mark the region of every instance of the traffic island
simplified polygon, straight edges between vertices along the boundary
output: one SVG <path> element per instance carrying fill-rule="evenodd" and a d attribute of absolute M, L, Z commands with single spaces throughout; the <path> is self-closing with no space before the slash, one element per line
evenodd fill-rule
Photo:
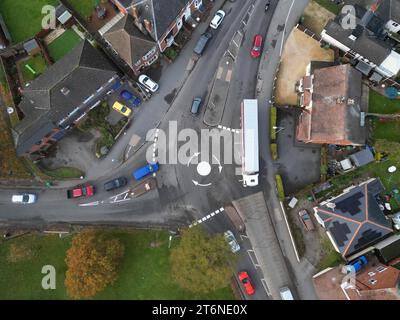
<path fill-rule="evenodd" d="M 224 56 L 219 65 L 215 76 L 214 81 L 208 101 L 208 104 L 204 115 L 203 122 L 210 127 L 214 127 L 218 126 L 221 122 L 223 115 L 227 98 L 229 92 L 230 84 L 233 72 L 233 65 L 234 61 L 231 56 Z"/>

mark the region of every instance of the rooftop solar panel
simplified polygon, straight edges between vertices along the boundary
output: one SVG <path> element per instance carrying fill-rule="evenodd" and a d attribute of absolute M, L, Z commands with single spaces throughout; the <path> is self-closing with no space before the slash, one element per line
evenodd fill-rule
<path fill-rule="evenodd" d="M 345 199 L 338 202 L 336 202 L 336 209 L 340 210 L 343 213 L 348 213 L 352 216 L 362 213 L 362 201 L 360 201 L 364 198 L 364 194 L 362 192 L 358 192 L 353 195 Z"/>

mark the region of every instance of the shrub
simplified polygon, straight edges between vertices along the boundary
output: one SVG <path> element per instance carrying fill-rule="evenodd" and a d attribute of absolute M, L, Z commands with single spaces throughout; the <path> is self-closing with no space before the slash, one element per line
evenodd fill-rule
<path fill-rule="evenodd" d="M 271 140 L 275 141 L 276 139 L 276 131 L 275 127 L 277 126 L 277 111 L 276 107 L 271 107 L 270 112 L 270 126 L 271 136 Z"/>
<path fill-rule="evenodd" d="M 272 143 L 271 146 L 271 153 L 272 159 L 275 160 L 273 161 L 278 160 L 278 147 L 276 143 Z"/>
<path fill-rule="evenodd" d="M 278 195 L 278 197 L 280 201 L 284 201 L 285 197 L 285 194 L 282 179 L 280 175 L 276 175 L 276 184 Z"/>

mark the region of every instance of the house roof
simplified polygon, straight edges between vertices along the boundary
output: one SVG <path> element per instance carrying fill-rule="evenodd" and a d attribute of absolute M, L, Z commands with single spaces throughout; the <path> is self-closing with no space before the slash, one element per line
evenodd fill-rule
<path fill-rule="evenodd" d="M 124 8 L 128 9 L 136 6 L 139 10 L 141 17 L 153 22 L 154 24 L 153 31 L 154 29 L 153 37 L 158 41 L 164 34 L 168 28 L 178 15 L 185 6 L 192 1 L 188 0 L 167 0 L 169 1 L 161 0 L 117 0 Z"/>
<path fill-rule="evenodd" d="M 398 234 L 390 237 L 380 242 L 374 246 L 378 251 L 379 252 L 378 256 L 382 259 L 383 262 L 388 263 L 397 258 L 400 257 L 400 235 Z"/>
<path fill-rule="evenodd" d="M 371 61 L 378 66 L 382 64 L 385 59 L 389 56 L 392 50 L 391 45 L 377 38 L 375 34 L 364 28 L 360 31 L 359 35 L 356 40 L 352 40 L 348 37 L 353 33 L 354 29 L 343 29 L 340 22 L 335 20 L 330 22 L 326 25 L 325 30 L 326 34 L 332 37 L 344 45 Z"/>
<path fill-rule="evenodd" d="M 135 26 L 133 17 L 129 15 L 126 15 L 106 32 L 103 36 L 119 54 L 122 59 L 131 67 L 151 50 L 155 47 L 156 43 L 150 37 L 145 35 Z"/>
<path fill-rule="evenodd" d="M 28 41 L 23 44 L 24 49 L 28 52 L 28 53 L 35 49 L 39 48 L 39 46 L 36 40 L 34 39 L 32 39 Z"/>
<path fill-rule="evenodd" d="M 313 283 L 318 297 L 322 300 L 399 300 L 400 298 L 398 286 L 399 286 L 399 281 L 400 271 L 392 267 L 379 264 L 375 264 L 374 266 L 371 265 L 364 269 L 356 275 L 355 288 L 348 286 L 341 287 L 345 276 L 345 274 L 341 272 L 342 266 L 328 269 L 321 272 L 313 277 Z M 376 270 L 381 270 L 385 271 L 380 272 Z"/>
<path fill-rule="evenodd" d="M 344 257 L 349 256 L 366 248 L 376 243 L 393 232 L 390 221 L 386 219 L 377 202 L 375 197 L 382 192 L 384 188 L 379 180 L 375 179 L 356 187 L 334 199 L 316 208 L 316 213 L 324 223 L 325 228 L 330 234 L 337 248 Z"/>
<path fill-rule="evenodd" d="M 374 161 L 374 156 L 369 148 L 366 148 L 354 154 L 350 155 L 350 157 L 355 165 L 358 167 L 360 167 L 368 164 Z"/>
<path fill-rule="evenodd" d="M 362 94 L 362 89 L 361 74 L 349 65 L 340 65 L 314 70 L 312 90 L 305 90 L 304 96 L 306 97 L 312 93 L 311 104 L 301 115 L 299 121 L 297 131 L 297 140 L 316 143 L 326 143 L 346 145 L 361 145 L 365 144 L 366 138 L 366 128 L 361 126 Z M 308 105 L 307 100 L 305 105 Z"/>
<path fill-rule="evenodd" d="M 100 87 L 117 74 L 117 71 L 109 61 L 86 41 L 82 41 L 64 57 L 48 68 L 46 72 L 34 80 L 27 86 L 23 90 L 23 97 L 19 107 L 23 112 L 25 117 L 14 129 L 14 136 L 16 144 L 17 154 L 24 154 L 31 146 L 33 141 L 40 141 L 43 136 L 43 132 L 48 129 L 57 127 L 57 123 L 61 120 L 67 117 L 88 98 L 100 88 Z"/>

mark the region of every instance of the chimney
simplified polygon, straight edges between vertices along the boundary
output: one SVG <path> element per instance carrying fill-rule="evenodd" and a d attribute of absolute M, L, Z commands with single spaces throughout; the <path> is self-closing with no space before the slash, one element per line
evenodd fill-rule
<path fill-rule="evenodd" d="M 131 15 L 136 19 L 140 18 L 139 17 L 139 12 L 137 8 L 136 7 L 132 7 L 131 10 Z"/>
<path fill-rule="evenodd" d="M 144 22 L 145 29 L 150 33 L 152 33 L 152 24 L 149 20 L 145 19 L 144 19 L 143 23 Z"/>

